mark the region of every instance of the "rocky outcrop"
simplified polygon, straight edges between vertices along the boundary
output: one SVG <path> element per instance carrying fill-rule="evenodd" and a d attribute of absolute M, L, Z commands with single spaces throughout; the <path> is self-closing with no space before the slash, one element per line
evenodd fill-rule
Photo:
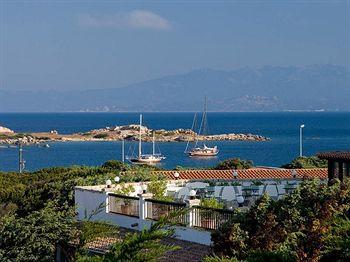
<path fill-rule="evenodd" d="M 25 144 L 39 144 L 51 141 L 113 141 L 128 140 L 135 141 L 139 139 L 139 125 L 127 125 L 125 126 L 107 127 L 105 128 L 92 130 L 88 132 L 66 135 L 62 135 L 55 131 L 37 133 L 21 134 L 16 134 L 14 133 L 8 134 L 0 139 L 0 144 L 16 144 L 20 143 Z M 266 141 L 270 139 L 263 136 L 252 134 L 238 134 L 232 133 L 228 134 L 206 135 L 199 135 L 189 129 L 184 129 L 168 130 L 162 129 L 156 130 L 150 129 L 142 125 L 141 130 L 142 140 L 148 142 L 152 141 L 154 135 L 155 141 L 162 142 L 176 142 L 193 141 L 197 140 L 202 141 L 226 141 L 224 140 L 232 141 L 236 140 L 243 141 Z"/>
<path fill-rule="evenodd" d="M 14 131 L 8 128 L 1 126 L 0 127 L 0 134 L 3 133 L 13 134 L 14 132 Z"/>

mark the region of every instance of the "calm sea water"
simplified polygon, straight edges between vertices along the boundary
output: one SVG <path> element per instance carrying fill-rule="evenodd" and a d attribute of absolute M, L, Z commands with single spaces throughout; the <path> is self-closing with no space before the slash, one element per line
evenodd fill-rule
<path fill-rule="evenodd" d="M 212 134 L 225 133 L 251 133 L 270 137 L 271 141 L 263 142 L 228 141 L 206 143 L 210 145 L 218 145 L 220 152 L 217 158 L 199 159 L 190 158 L 183 154 L 186 143 L 158 143 L 160 150 L 167 158 L 160 166 L 167 168 L 173 168 L 178 165 L 196 167 L 203 167 L 212 166 L 222 160 L 233 157 L 252 160 L 256 165 L 277 166 L 288 162 L 299 154 L 299 127 L 303 122 L 306 126 L 304 132 L 304 155 L 312 155 L 319 151 L 332 150 L 350 150 L 350 113 L 331 113 L 321 112 L 317 113 L 208 113 L 209 129 Z M 110 126 L 138 123 L 138 113 L 17 113 L 0 113 L 0 125 L 6 126 L 18 132 L 28 132 L 47 131 L 55 129 L 62 133 L 72 133 Z M 27 170 L 36 170 L 44 167 L 55 166 L 86 165 L 99 165 L 110 159 L 121 159 L 121 142 L 64 142 L 50 143 L 51 148 L 42 148 L 35 146 L 25 147 L 24 155 Z M 190 128 L 193 120 L 193 113 L 144 113 L 144 124 L 151 128 L 162 129 Z M 0 171 L 17 170 L 18 152 L 17 148 L 0 148 Z M 125 148 L 127 153 L 137 144 L 127 141 Z M 145 151 L 151 151 L 151 145 L 145 142 Z"/>

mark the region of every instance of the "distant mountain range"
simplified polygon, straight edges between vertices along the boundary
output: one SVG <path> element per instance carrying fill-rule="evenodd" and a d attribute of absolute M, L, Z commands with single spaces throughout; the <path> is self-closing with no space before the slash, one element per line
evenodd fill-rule
<path fill-rule="evenodd" d="M 350 110 L 350 76 L 349 69 L 343 66 L 328 65 L 313 65 L 302 67 L 296 67 L 266 66 L 258 69 L 248 68 L 227 71 L 223 70 L 204 69 L 196 70 L 183 74 L 164 77 L 134 84 L 120 88 L 73 91 L 25 91 L 0 89 L 0 112 L 10 112 L 37 111 L 42 112 L 65 111 L 198 111 L 202 109 L 204 96 L 208 96 L 208 111 L 272 111 L 295 110 Z"/>

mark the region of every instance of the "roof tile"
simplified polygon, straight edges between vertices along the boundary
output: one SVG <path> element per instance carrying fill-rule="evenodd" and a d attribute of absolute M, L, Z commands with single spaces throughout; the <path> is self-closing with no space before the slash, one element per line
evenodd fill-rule
<path fill-rule="evenodd" d="M 159 174 L 163 174 L 169 179 L 173 180 L 175 172 L 179 172 L 179 179 L 190 180 L 220 179 L 234 179 L 233 174 L 233 170 L 180 170 L 182 171 L 155 171 L 152 173 Z M 278 169 L 256 168 L 250 168 L 252 169 L 237 170 L 238 175 L 237 179 L 293 179 L 293 170 L 289 169 Z M 318 169 L 294 169 L 297 173 L 297 178 L 314 178 L 327 179 L 327 169 L 323 168 Z"/>

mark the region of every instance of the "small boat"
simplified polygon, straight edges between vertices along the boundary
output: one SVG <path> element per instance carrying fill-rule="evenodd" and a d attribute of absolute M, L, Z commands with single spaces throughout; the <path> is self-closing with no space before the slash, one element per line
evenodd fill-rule
<path fill-rule="evenodd" d="M 44 144 L 39 144 L 39 147 L 48 148 L 50 148 L 50 145 L 46 143 Z"/>
<path fill-rule="evenodd" d="M 195 139 L 195 144 L 193 148 L 189 150 L 188 151 L 190 141 L 189 140 L 186 146 L 185 153 L 189 155 L 191 157 L 213 157 L 217 155 L 218 155 L 219 151 L 217 147 L 218 146 L 210 147 L 206 146 L 204 142 L 202 146 L 198 146 L 199 142 L 198 139 L 198 135 L 205 135 L 207 130 L 207 98 L 205 97 L 204 109 L 203 111 L 201 123 L 197 137 Z M 192 130 L 195 129 L 196 123 L 196 114 L 195 114 L 192 126 Z"/>
<path fill-rule="evenodd" d="M 216 156 L 219 152 L 217 146 L 211 147 L 207 147 L 204 143 L 203 147 L 196 147 L 191 150 L 188 152 L 189 156 L 194 157 L 209 157 Z"/>
<path fill-rule="evenodd" d="M 155 136 L 153 132 L 152 149 L 152 154 L 142 154 L 142 114 L 140 114 L 140 124 L 139 137 L 138 154 L 136 157 L 132 156 L 127 156 L 126 159 L 135 164 L 153 164 L 158 163 L 165 159 L 166 157 L 161 154 L 156 154 L 155 151 Z"/>

